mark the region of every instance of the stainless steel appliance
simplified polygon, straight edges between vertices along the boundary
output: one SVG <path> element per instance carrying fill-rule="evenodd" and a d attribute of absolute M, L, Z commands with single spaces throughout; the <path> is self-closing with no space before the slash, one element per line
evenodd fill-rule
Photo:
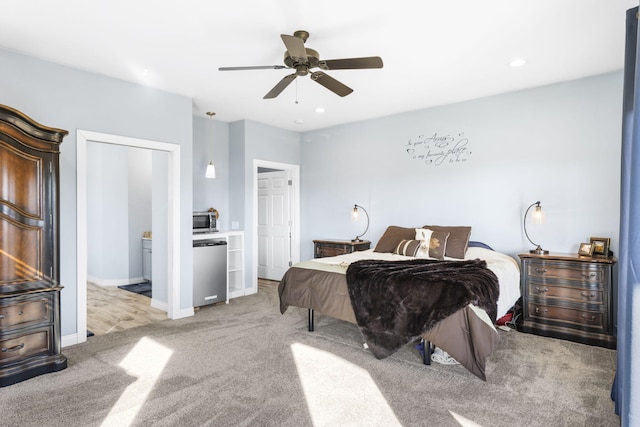
<path fill-rule="evenodd" d="M 193 263 L 194 267 L 193 282 L 193 306 L 198 307 L 224 301 L 227 299 L 227 242 L 224 240 L 208 239 L 193 240 Z"/>
<path fill-rule="evenodd" d="M 213 209 L 205 212 L 193 212 L 193 233 L 197 234 L 200 233 L 206 233 L 217 232 L 217 222 L 218 214 L 217 210 Z"/>

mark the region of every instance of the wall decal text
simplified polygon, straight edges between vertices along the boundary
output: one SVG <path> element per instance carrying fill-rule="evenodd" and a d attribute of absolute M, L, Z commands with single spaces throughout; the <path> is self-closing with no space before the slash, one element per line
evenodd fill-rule
<path fill-rule="evenodd" d="M 415 138 L 410 138 L 405 146 L 406 153 L 413 159 L 422 162 L 428 166 L 439 166 L 445 164 L 454 164 L 464 162 L 468 160 L 472 153 L 469 148 L 469 140 L 465 136 L 463 132 L 456 135 L 439 135 L 437 132 L 430 136 L 424 135 L 419 135 Z"/>

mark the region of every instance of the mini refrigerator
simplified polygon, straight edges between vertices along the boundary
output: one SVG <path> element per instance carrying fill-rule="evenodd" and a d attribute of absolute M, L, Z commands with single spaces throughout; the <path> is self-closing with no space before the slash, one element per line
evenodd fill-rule
<path fill-rule="evenodd" d="M 198 307 L 215 303 L 226 301 L 227 297 L 227 244 L 226 240 L 206 239 L 201 240 L 195 240 L 193 243 L 193 263 L 194 267 L 193 282 L 193 306 Z"/>

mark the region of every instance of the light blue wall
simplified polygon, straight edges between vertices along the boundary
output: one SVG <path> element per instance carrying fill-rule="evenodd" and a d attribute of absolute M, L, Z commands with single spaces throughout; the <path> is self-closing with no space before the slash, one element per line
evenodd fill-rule
<path fill-rule="evenodd" d="M 244 120 L 230 124 L 230 157 L 231 173 L 229 191 L 229 196 L 231 211 L 231 221 L 239 221 L 240 229 L 245 229 L 245 288 L 251 288 L 257 279 L 255 278 L 253 265 L 254 251 L 254 235 L 257 230 L 253 230 L 254 201 L 253 182 L 253 160 L 258 160 L 290 164 L 300 166 L 301 156 L 300 133 L 281 129 L 248 120 Z"/>
<path fill-rule="evenodd" d="M 229 176 L 229 197 L 230 221 L 234 221 L 238 222 L 240 230 L 245 230 L 246 225 L 244 220 L 245 204 L 245 150 L 245 121 L 237 121 L 229 124 L 229 163 L 230 167 Z"/>
<path fill-rule="evenodd" d="M 229 187 L 229 124 L 213 120 L 208 117 L 193 116 L 194 143 L 193 148 L 193 211 L 205 211 L 212 207 L 218 210 L 219 214 L 218 229 L 222 231 L 230 230 Z M 212 159 L 216 168 L 216 179 L 205 178 L 206 167 Z"/>
<path fill-rule="evenodd" d="M 87 258 L 88 262 L 87 275 L 90 281 L 100 285 L 118 285 L 132 283 L 142 282 L 142 246 L 141 239 L 143 231 L 152 231 L 151 193 L 152 189 L 151 176 L 152 167 L 151 150 L 90 142 L 87 145 L 87 233 Z"/>
<path fill-rule="evenodd" d="M 302 206 L 301 259 L 312 258 L 312 240 L 320 238 L 351 239 L 364 230 L 363 223 L 352 223 L 349 215 L 354 203 L 364 206 L 371 216 L 371 228 L 365 236 L 375 244 L 388 225 L 415 227 L 426 225 L 472 225 L 472 239 L 486 242 L 498 250 L 514 255 L 532 248 L 522 232 L 522 218 L 527 206 L 540 199 L 547 221 L 543 226 L 528 228 L 531 238 L 553 252 L 577 252 L 579 243 L 588 241 L 591 236 L 612 238 L 612 249 L 617 252 L 618 238 L 622 73 L 615 73 L 475 100 L 458 104 L 412 112 L 305 133 L 302 139 Z M 426 154 L 425 144 L 409 145 L 435 135 L 467 143 L 460 156 L 450 155 L 439 165 L 426 163 L 426 159 L 414 158 L 407 150 L 415 150 L 414 155 Z M 431 154 L 442 151 L 431 142 Z"/>
<path fill-rule="evenodd" d="M 10 106 L 23 112 L 42 124 L 68 130 L 69 134 L 61 145 L 60 172 L 60 219 L 60 245 L 61 283 L 64 287 L 61 294 L 62 336 L 75 334 L 77 313 L 76 252 L 76 130 L 80 129 L 176 144 L 181 146 L 181 242 L 182 263 L 181 268 L 181 294 L 182 308 L 191 307 L 192 263 L 191 219 L 192 203 L 192 102 L 189 98 L 79 70 L 5 51 L 0 49 L 0 103 Z"/>
<path fill-rule="evenodd" d="M 88 262 L 87 275 L 89 281 L 99 284 L 109 281 L 116 282 L 120 279 L 129 279 L 129 237 L 128 228 L 129 212 L 128 189 L 129 184 L 128 173 L 127 148 L 90 142 L 87 147 L 87 258 Z"/>
<path fill-rule="evenodd" d="M 152 204 L 152 154 L 151 150 L 127 147 L 128 173 L 128 214 L 129 270 L 128 279 L 133 280 L 141 280 L 143 276 L 142 259 L 142 236 L 145 231 L 152 231 L 152 221 L 153 217 Z"/>

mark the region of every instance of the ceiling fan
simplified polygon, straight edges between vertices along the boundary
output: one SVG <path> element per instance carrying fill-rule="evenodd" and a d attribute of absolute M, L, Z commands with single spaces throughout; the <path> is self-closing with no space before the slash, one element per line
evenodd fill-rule
<path fill-rule="evenodd" d="M 321 60 L 318 52 L 310 48 L 306 48 L 304 44 L 310 35 L 307 31 L 302 30 L 294 32 L 293 36 L 282 34 L 281 37 L 287 49 L 284 54 L 284 65 L 231 67 L 220 67 L 219 71 L 251 70 L 268 69 L 292 69 L 296 72 L 286 76 L 275 85 L 263 98 L 268 99 L 275 98 L 298 76 L 305 76 L 310 74 L 311 79 L 340 96 L 344 97 L 354 91 L 350 88 L 322 71 L 309 71 L 314 68 L 325 70 L 366 69 L 379 68 L 383 67 L 382 59 L 377 56 L 371 57 L 351 58 L 327 60 Z"/>

